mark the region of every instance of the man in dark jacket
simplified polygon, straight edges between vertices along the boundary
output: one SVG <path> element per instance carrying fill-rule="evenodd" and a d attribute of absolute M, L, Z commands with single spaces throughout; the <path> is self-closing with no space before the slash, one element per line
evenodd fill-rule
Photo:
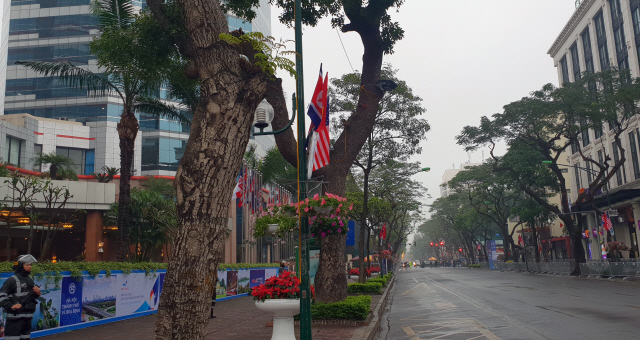
<path fill-rule="evenodd" d="M 0 307 L 4 308 L 7 314 L 4 339 L 7 340 L 30 339 L 31 327 L 31 322 L 38 302 L 36 300 L 41 294 L 39 287 L 35 285 L 33 280 L 29 275 L 31 271 L 32 264 L 38 261 L 31 255 L 21 255 L 14 263 L 13 267 L 15 274 L 7 279 L 0 290 Z"/>

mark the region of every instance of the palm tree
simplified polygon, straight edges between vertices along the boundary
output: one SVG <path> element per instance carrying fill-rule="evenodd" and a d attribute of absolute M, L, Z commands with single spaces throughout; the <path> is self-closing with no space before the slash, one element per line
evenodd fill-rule
<path fill-rule="evenodd" d="M 49 174 L 51 179 L 57 179 L 57 172 L 62 169 L 67 168 L 73 165 L 73 160 L 67 157 L 60 155 L 58 155 L 54 152 L 47 154 L 43 154 L 33 159 L 34 165 L 41 166 L 44 164 L 49 164 L 50 166 Z"/>
<path fill-rule="evenodd" d="M 102 73 L 95 73 L 69 63 L 33 62 L 16 62 L 46 76 L 56 76 L 70 87 L 86 91 L 90 96 L 103 97 L 108 94 L 117 96 L 123 108 L 117 128 L 119 137 L 121 177 L 119 187 L 118 242 L 118 261 L 127 260 L 129 253 L 130 204 L 130 181 L 134 152 L 134 146 L 139 126 L 135 113 L 149 107 L 149 103 L 158 101 L 150 99 L 164 83 L 166 74 L 175 63 L 172 57 L 178 53 L 165 32 L 149 14 L 143 13 L 136 15 L 131 0 L 98 0 L 91 6 L 101 26 L 101 36 L 90 43 L 91 51 L 97 56 L 97 63 Z M 164 118 L 188 123 L 189 119 L 178 111 L 162 110 L 152 110 L 151 114 L 156 114 Z"/>

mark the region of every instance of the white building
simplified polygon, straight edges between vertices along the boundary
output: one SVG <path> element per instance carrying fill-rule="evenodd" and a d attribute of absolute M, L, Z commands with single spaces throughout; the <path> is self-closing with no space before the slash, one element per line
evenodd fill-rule
<path fill-rule="evenodd" d="M 454 178 L 460 171 L 464 171 L 469 167 L 481 165 L 483 163 L 465 163 L 460 165 L 460 168 L 456 169 L 455 167 L 452 169 L 446 169 L 442 177 L 442 182 L 440 186 L 440 197 L 446 197 L 451 193 L 448 187 L 448 182 Z"/>
<path fill-rule="evenodd" d="M 0 17 L 0 87 L 0 114 L 4 113 L 4 103 L 6 80 L 7 63 L 8 51 L 8 42 L 10 18 L 10 12 L 11 0 L 0 0 L 3 3 L 0 6 L 2 9 L 2 14 Z"/>
<path fill-rule="evenodd" d="M 576 81 L 584 71 L 598 72 L 612 66 L 622 69 L 629 69 L 634 77 L 640 77 L 640 0 L 585 0 L 576 2 L 577 8 L 551 47 L 548 52 L 557 68 L 560 84 Z M 635 226 L 636 219 L 640 220 L 640 166 L 639 162 L 640 140 L 640 128 L 638 116 L 631 117 L 629 126 L 621 137 L 627 160 L 622 168 L 612 179 L 609 184 L 609 195 L 602 195 L 596 202 L 601 209 L 607 208 L 609 202 L 619 213 L 619 217 L 613 219 L 616 237 L 630 247 L 638 258 L 638 243 L 640 239 Z M 597 131 L 589 130 L 582 134 L 580 144 L 583 152 L 596 160 L 601 160 L 608 155 L 614 160 L 619 159 L 618 150 L 613 144 L 612 131 Z M 587 186 L 591 178 L 591 172 L 574 167 L 571 171 L 572 181 L 572 200 L 576 199 L 580 189 Z M 598 258 L 599 242 L 603 239 L 597 236 L 590 236 L 585 245 L 589 257 Z M 590 168 L 590 164 L 582 162 L 575 146 L 571 151 L 568 161 L 571 166 L 576 166 Z M 595 229 L 599 224 L 594 215 L 588 214 L 589 231 Z"/>

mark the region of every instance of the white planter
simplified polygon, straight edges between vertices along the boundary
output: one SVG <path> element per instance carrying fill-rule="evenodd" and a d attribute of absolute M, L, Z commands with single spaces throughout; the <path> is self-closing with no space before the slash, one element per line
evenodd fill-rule
<path fill-rule="evenodd" d="M 299 314 L 300 310 L 300 299 L 268 299 L 263 302 L 257 301 L 255 303 L 258 309 L 266 313 L 274 313 L 273 324 L 273 331 L 271 340 L 296 340 L 294 330 L 294 315 Z"/>
<path fill-rule="evenodd" d="M 268 224 L 267 231 L 269 234 L 274 235 L 277 233 L 279 226 L 279 224 Z"/>

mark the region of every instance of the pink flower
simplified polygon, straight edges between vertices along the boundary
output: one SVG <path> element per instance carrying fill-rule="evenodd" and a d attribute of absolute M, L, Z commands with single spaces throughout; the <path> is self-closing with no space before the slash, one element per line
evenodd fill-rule
<path fill-rule="evenodd" d="M 312 237 L 314 237 L 314 234 L 312 233 L 309 235 Z"/>
<path fill-rule="evenodd" d="M 305 201 L 308 205 L 309 202 L 309 198 L 306 198 Z"/>
<path fill-rule="evenodd" d="M 313 225 L 313 221 L 312 219 L 309 223 L 309 225 Z"/>
<path fill-rule="evenodd" d="M 331 218 L 335 218 L 335 215 L 333 214 L 332 213 Z"/>
<path fill-rule="evenodd" d="M 337 232 L 338 231 L 340 234 L 341 232 L 341 228 L 338 228 Z"/>
<path fill-rule="evenodd" d="M 322 198 L 321 202 L 321 206 L 325 204 L 326 202 L 324 198 Z"/>
<path fill-rule="evenodd" d="M 325 237 L 327 235 L 325 234 L 327 233 L 323 232 L 321 233 L 322 237 Z"/>
<path fill-rule="evenodd" d="M 339 213 L 341 211 L 340 208 L 337 208 L 336 211 L 336 213 Z"/>
<path fill-rule="evenodd" d="M 350 212 L 353 208 L 353 203 L 352 203 L 349 208 Z"/>
<path fill-rule="evenodd" d="M 316 193 L 313 198 L 313 199 L 317 201 L 319 198 L 319 194 Z"/>
<path fill-rule="evenodd" d="M 335 227 L 336 226 L 336 222 L 333 222 L 332 225 L 333 226 Z"/>
<path fill-rule="evenodd" d="M 310 211 L 309 210 L 309 207 L 305 207 L 304 210 L 306 212 Z"/>
<path fill-rule="evenodd" d="M 339 204 L 338 208 L 342 207 L 342 203 L 340 204 Z"/>
<path fill-rule="evenodd" d="M 343 221 L 340 221 L 339 224 L 341 227 L 345 225 L 341 222 Z"/>

